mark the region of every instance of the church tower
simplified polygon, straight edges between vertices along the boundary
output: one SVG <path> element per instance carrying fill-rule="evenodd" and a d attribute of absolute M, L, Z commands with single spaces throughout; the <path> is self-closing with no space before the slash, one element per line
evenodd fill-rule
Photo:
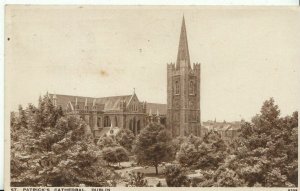
<path fill-rule="evenodd" d="M 201 135 L 200 103 L 200 63 L 194 63 L 191 67 L 188 45 L 185 21 L 183 16 L 182 23 L 179 44 L 176 65 L 175 63 L 171 63 L 167 65 L 167 127 L 172 133 L 172 137 L 182 136 L 186 136 L 190 134 L 193 134 L 197 136 Z"/>

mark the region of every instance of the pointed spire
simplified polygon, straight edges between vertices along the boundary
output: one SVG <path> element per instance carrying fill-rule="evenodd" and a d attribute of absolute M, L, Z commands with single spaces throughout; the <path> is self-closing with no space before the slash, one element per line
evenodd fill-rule
<path fill-rule="evenodd" d="M 187 34 L 186 32 L 185 19 L 183 15 L 181 30 L 179 45 L 178 50 L 176 66 L 176 69 L 179 69 L 181 67 L 186 67 L 191 68 L 190 63 L 189 51 L 188 47 Z"/>

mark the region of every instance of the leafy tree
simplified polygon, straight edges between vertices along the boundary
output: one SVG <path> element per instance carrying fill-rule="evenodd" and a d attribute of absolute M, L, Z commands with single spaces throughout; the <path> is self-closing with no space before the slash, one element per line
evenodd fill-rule
<path fill-rule="evenodd" d="M 177 137 L 172 140 L 173 148 L 175 157 L 176 155 L 179 151 L 182 144 L 186 141 L 186 137 L 184 136 L 179 136 Z"/>
<path fill-rule="evenodd" d="M 97 144 L 100 149 L 104 149 L 106 147 L 115 147 L 120 145 L 110 136 L 104 136 L 102 137 L 98 140 Z"/>
<path fill-rule="evenodd" d="M 106 161 L 109 166 L 110 164 L 111 163 L 116 163 L 118 162 L 117 159 L 115 151 L 116 150 L 112 147 L 107 147 L 103 149 L 102 154 L 103 160 L 105 160 Z"/>
<path fill-rule="evenodd" d="M 180 187 L 184 186 L 186 187 L 190 185 L 189 180 L 187 176 L 185 174 L 180 167 L 181 166 L 174 165 L 170 165 L 172 166 L 167 166 L 165 170 L 165 178 L 168 186 L 171 187 Z"/>
<path fill-rule="evenodd" d="M 19 126 L 26 128 L 27 128 L 27 118 L 26 113 L 22 106 L 23 105 L 19 105 Z"/>
<path fill-rule="evenodd" d="M 120 146 L 116 147 L 107 147 L 103 149 L 102 154 L 103 158 L 108 164 L 109 165 L 111 163 L 119 163 L 120 166 L 120 162 L 128 161 L 129 159 L 126 149 Z"/>
<path fill-rule="evenodd" d="M 134 150 L 134 154 L 135 153 L 137 158 L 137 162 L 141 164 L 152 165 L 155 167 L 156 171 L 156 176 L 158 173 L 158 166 L 161 162 L 165 162 L 171 160 L 172 158 L 172 149 L 171 136 L 169 132 L 161 125 L 156 123 L 152 123 L 147 126 L 147 127 L 143 129 L 137 138 Z"/>
<path fill-rule="evenodd" d="M 193 144 L 187 140 L 180 146 L 180 149 L 178 153 L 177 154 L 177 159 L 180 164 L 185 167 L 188 167 L 194 165 L 198 161 L 199 157 L 199 152 L 197 152 L 197 150 L 194 144 Z"/>
<path fill-rule="evenodd" d="M 82 120 L 72 116 L 63 117 L 59 108 L 53 106 L 49 97 L 45 95 L 36 109 L 33 105 L 30 105 L 24 110 L 20 107 L 20 113 L 16 120 L 21 122 L 23 119 L 22 125 L 16 123 L 12 123 L 11 146 L 11 186 L 79 186 L 79 184 L 84 184 L 87 186 L 109 186 L 108 180 L 113 179 L 114 175 L 110 170 L 102 167 L 99 148 L 93 144 L 93 140 L 87 138 L 84 134 L 84 130 L 87 124 Z"/>
<path fill-rule="evenodd" d="M 115 140 L 116 138 L 116 142 L 122 146 L 130 152 L 132 150 L 132 146 L 135 138 L 134 134 L 128 129 L 121 129 L 116 135 Z"/>
<path fill-rule="evenodd" d="M 177 159 L 180 164 L 185 167 L 188 167 L 200 169 L 217 169 L 224 161 L 226 154 L 227 149 L 226 145 L 219 134 L 215 131 L 211 131 L 202 139 L 198 137 L 191 135 L 182 143 L 179 151 L 177 154 Z"/>
<path fill-rule="evenodd" d="M 145 181 L 144 174 L 140 172 L 134 173 L 136 172 L 131 172 L 129 175 L 129 180 L 130 178 L 128 185 L 126 186 L 131 187 L 147 187 L 148 185 L 148 183 L 146 179 Z"/>
<path fill-rule="evenodd" d="M 122 147 L 116 147 L 115 149 L 115 153 L 117 161 L 119 164 L 120 166 L 120 162 L 130 161 L 129 160 L 128 154 L 126 149 Z"/>
<path fill-rule="evenodd" d="M 210 131 L 205 137 L 204 135 L 203 141 L 198 147 L 199 158 L 195 165 L 197 168 L 210 170 L 214 170 L 224 163 L 224 161 L 228 153 L 227 152 L 227 148 L 226 144 L 222 138 L 221 138 L 220 134 L 215 131 Z"/>
<path fill-rule="evenodd" d="M 212 186 L 244 186 L 283 187 L 298 187 L 298 139 L 298 112 L 294 112 L 292 116 L 280 117 L 280 111 L 277 105 L 276 106 L 272 97 L 270 100 L 265 101 L 261 109 L 261 113 L 252 118 L 252 123 L 246 122 L 242 124 L 240 135 L 235 144 L 234 150 L 227 158 L 225 163 L 218 168 L 208 182 L 215 180 Z"/>

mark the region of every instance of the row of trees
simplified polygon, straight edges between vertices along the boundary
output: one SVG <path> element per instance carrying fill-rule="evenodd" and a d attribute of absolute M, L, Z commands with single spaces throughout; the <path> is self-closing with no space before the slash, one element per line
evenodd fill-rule
<path fill-rule="evenodd" d="M 222 187 L 248 186 L 267 187 L 298 187 L 298 112 L 294 112 L 291 116 L 280 117 L 280 111 L 272 98 L 264 102 L 260 114 L 253 117 L 252 121 L 243 123 L 239 135 L 232 144 L 226 144 L 216 132 L 211 132 L 201 139 L 197 137 L 191 136 L 187 138 L 180 138 L 174 141 L 181 145 L 177 148 L 177 160 L 181 166 L 175 166 L 166 170 L 166 179 L 168 186 L 184 186 L 189 185 L 207 187 L 215 186 Z M 202 174 L 193 181 L 187 181 L 187 172 L 196 169 Z"/>
<path fill-rule="evenodd" d="M 38 108 L 30 104 L 25 110 L 20 106 L 18 115 L 11 115 L 11 138 L 12 142 L 11 151 L 11 174 L 12 186 L 72 186 L 82 184 L 89 186 L 115 186 L 114 180 L 118 176 L 110 166 L 112 164 L 128 161 L 130 155 L 134 155 L 137 163 L 141 165 L 154 166 L 158 175 L 158 166 L 164 162 L 176 163 L 176 165 L 166 167 L 165 175 L 168 186 L 286 186 L 290 187 L 297 186 L 298 170 L 298 113 L 294 112 L 291 116 L 280 117 L 280 112 L 273 99 L 267 100 L 261 108 L 261 113 L 253 118 L 251 122 L 243 123 L 239 135 L 232 144 L 228 145 L 217 132 L 210 132 L 203 137 L 190 136 L 173 139 L 168 131 L 160 124 L 152 123 L 142 130 L 136 139 L 130 130 L 123 129 L 114 137 L 103 137 L 95 144 L 93 137 L 87 136 L 87 124 L 82 120 L 74 116 L 65 116 L 60 108 L 54 107 L 48 96 L 40 97 Z M 131 175 L 131 186 L 148 185 L 141 175 Z M 187 178 L 187 174 L 195 171 L 196 169 L 201 175 L 192 181 Z"/>

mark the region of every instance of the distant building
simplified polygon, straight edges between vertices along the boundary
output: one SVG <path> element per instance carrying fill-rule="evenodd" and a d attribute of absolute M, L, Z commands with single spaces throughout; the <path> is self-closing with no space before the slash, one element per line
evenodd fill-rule
<path fill-rule="evenodd" d="M 214 131 L 218 132 L 221 136 L 221 138 L 227 142 L 230 142 L 239 135 L 239 131 L 241 127 L 241 122 L 227 122 L 225 121 L 221 122 L 211 121 L 207 121 L 202 123 L 202 131 L 203 135 L 205 135 L 210 131 Z"/>

